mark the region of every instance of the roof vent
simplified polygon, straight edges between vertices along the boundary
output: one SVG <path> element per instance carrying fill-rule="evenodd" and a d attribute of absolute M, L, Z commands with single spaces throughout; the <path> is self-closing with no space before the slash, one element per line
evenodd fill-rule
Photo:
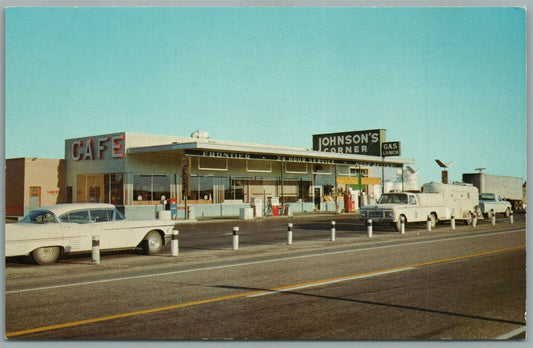
<path fill-rule="evenodd" d="M 191 137 L 197 139 L 209 139 L 209 135 L 208 131 L 203 131 L 199 130 L 191 134 Z"/>

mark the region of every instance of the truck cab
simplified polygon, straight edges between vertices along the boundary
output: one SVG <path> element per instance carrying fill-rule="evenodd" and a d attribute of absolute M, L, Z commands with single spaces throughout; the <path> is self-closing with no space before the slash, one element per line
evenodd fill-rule
<path fill-rule="evenodd" d="M 377 204 L 364 206 L 360 209 L 360 220 L 372 219 L 373 222 L 387 224 L 392 224 L 399 232 L 401 219 L 403 218 L 405 222 L 423 222 L 430 218 L 433 228 L 440 217 L 446 218 L 446 209 L 443 202 L 442 195 L 435 193 L 390 192 L 383 194 Z"/>
<path fill-rule="evenodd" d="M 482 213 L 490 219 L 493 213 L 495 214 L 502 213 L 507 217 L 509 217 L 511 213 L 511 206 L 510 202 L 503 200 L 500 195 L 493 193 L 480 193 L 479 196 L 479 202 Z"/>

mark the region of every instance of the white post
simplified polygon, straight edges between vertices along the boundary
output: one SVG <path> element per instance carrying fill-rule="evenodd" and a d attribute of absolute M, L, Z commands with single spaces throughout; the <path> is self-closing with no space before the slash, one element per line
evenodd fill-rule
<path fill-rule="evenodd" d="M 510 224 L 513 224 L 514 222 L 513 211 L 511 211 L 509 217 Z"/>
<path fill-rule="evenodd" d="M 290 245 L 292 244 L 293 234 L 293 230 L 292 232 L 293 226 L 293 224 L 292 223 L 288 223 L 288 227 L 287 240 L 287 244 Z"/>
<path fill-rule="evenodd" d="M 453 214 L 451 217 L 451 229 L 454 230 L 456 229 L 455 220 L 455 218 Z"/>
<path fill-rule="evenodd" d="M 431 224 L 431 215 L 428 215 L 427 220 L 427 231 L 430 232 L 431 232 L 432 229 Z"/>
<path fill-rule="evenodd" d="M 233 227 L 233 250 L 238 250 L 239 246 L 239 238 L 238 231 L 239 233 L 239 228 L 240 227 L 237 226 Z"/>
<path fill-rule="evenodd" d="M 100 240 L 98 235 L 93 235 L 92 238 L 92 263 L 95 264 L 99 264 L 100 262 Z"/>
<path fill-rule="evenodd" d="M 405 234 L 405 220 L 404 216 L 401 216 L 400 219 L 400 234 Z"/>
<path fill-rule="evenodd" d="M 178 242 L 179 234 L 179 230 L 175 229 L 172 230 L 171 249 L 171 255 L 174 256 L 178 256 L 179 250 L 179 244 L 178 246 L 179 240 Z"/>
<path fill-rule="evenodd" d="M 491 224 L 494 226 L 496 223 L 496 215 L 494 209 L 491 209 Z"/>
<path fill-rule="evenodd" d="M 367 235 L 370 239 L 372 237 L 373 233 L 372 219 L 368 219 L 367 222 Z"/>
<path fill-rule="evenodd" d="M 336 223 L 335 221 L 331 221 L 331 241 L 335 241 L 336 234 L 336 230 L 335 225 L 336 227 Z"/>
<path fill-rule="evenodd" d="M 474 212 L 472 215 L 472 224 L 473 228 L 476 228 L 477 222 L 477 216 Z"/>

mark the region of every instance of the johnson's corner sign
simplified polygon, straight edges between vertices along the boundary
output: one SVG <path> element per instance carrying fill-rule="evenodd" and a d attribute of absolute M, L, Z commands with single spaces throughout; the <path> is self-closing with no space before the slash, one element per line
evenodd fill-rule
<path fill-rule="evenodd" d="M 73 140 L 71 146 L 71 156 L 74 161 L 88 160 L 98 160 L 111 158 L 117 159 L 124 158 L 125 154 L 124 144 L 125 134 L 117 134 L 100 136 L 78 139 L 80 140 Z"/>
<path fill-rule="evenodd" d="M 377 129 L 375 130 L 353 131 L 352 132 L 334 133 L 313 135 L 313 150 L 317 151 L 364 155 L 379 156 L 381 155 L 381 145 L 385 138 L 385 129 Z"/>

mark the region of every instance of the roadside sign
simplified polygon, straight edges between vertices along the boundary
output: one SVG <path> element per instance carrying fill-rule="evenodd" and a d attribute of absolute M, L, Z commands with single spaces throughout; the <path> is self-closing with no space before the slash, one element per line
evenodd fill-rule
<path fill-rule="evenodd" d="M 383 157 L 388 156 L 400 156 L 401 154 L 401 142 L 399 141 L 396 141 L 392 142 L 383 142 L 382 145 L 382 155 Z"/>

